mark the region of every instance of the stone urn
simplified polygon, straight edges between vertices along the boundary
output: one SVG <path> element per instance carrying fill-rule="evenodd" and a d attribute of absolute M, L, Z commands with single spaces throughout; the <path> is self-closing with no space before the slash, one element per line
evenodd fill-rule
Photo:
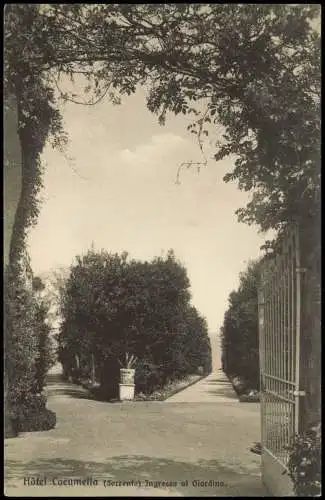
<path fill-rule="evenodd" d="M 125 358 L 122 362 L 120 359 L 118 360 L 121 367 L 120 370 L 119 396 L 120 401 L 130 400 L 134 400 L 135 384 L 135 371 L 134 367 L 137 361 L 137 359 L 134 355 L 130 355 L 128 352 L 125 354 Z"/>
<path fill-rule="evenodd" d="M 134 398 L 135 385 L 134 381 L 135 377 L 135 369 L 129 368 L 121 368 L 120 371 L 119 395 L 119 397 L 120 401 L 131 400 L 135 399 Z"/>

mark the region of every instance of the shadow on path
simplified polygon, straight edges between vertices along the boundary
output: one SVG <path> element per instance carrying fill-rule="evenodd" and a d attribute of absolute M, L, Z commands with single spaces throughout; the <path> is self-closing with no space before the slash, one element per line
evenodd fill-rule
<path fill-rule="evenodd" d="M 108 458 L 105 462 L 85 462 L 77 460 L 61 459 L 42 459 L 34 460 L 24 464 L 20 462 L 8 461 L 6 465 L 9 469 L 6 475 L 8 480 L 18 485 L 22 478 L 41 476 L 47 478 L 47 486 L 53 487 L 53 480 L 92 478 L 93 483 L 98 482 L 92 488 L 95 495 L 97 486 L 104 487 L 104 480 L 125 481 L 141 481 L 141 487 L 151 489 L 160 487 L 147 483 L 163 481 L 177 483 L 171 488 L 166 488 L 169 494 L 178 492 L 183 496 L 254 496 L 258 497 L 265 496 L 265 492 L 256 474 L 247 475 L 247 470 L 230 469 L 224 466 L 217 460 L 200 460 L 194 463 L 161 458 L 156 458 L 139 455 L 121 455 Z M 107 488 L 107 496 L 111 496 L 113 492 L 112 488 Z M 119 495 L 115 488 L 115 496 Z M 211 484 L 202 484 L 209 481 Z"/>
<path fill-rule="evenodd" d="M 47 383 L 45 388 L 45 392 L 48 398 L 55 396 L 65 396 L 78 399 L 93 399 L 89 391 L 81 386 L 78 385 L 63 379 L 63 376 L 60 374 L 54 373 L 56 374 L 47 374 Z"/>
<path fill-rule="evenodd" d="M 216 397 L 220 396 L 221 397 L 226 397 L 234 400 L 238 400 L 238 396 L 237 395 L 232 388 L 227 387 L 223 388 L 224 387 L 220 387 L 217 389 L 209 389 L 207 392 L 216 396 Z"/>
<path fill-rule="evenodd" d="M 214 380 L 210 380 L 206 381 L 206 384 L 209 385 L 218 385 L 220 384 L 229 385 L 229 380 L 221 380 L 218 379 Z"/>
<path fill-rule="evenodd" d="M 259 416 L 234 403 L 223 404 L 221 395 L 219 406 L 214 405 L 218 398 L 207 393 L 226 389 L 225 385 L 209 385 L 204 383 L 215 380 L 215 374 L 183 392 L 199 390 L 198 397 L 205 393 L 213 401 L 205 400 L 205 405 L 191 400 L 188 404 L 140 403 L 135 402 L 124 404 L 110 405 L 86 401 L 93 398 L 86 389 L 63 379 L 62 375 L 56 373 L 48 375 L 47 393 L 51 402 L 51 408 L 57 413 L 58 425 L 49 432 L 32 433 L 7 443 L 5 470 L 7 496 L 17 497 L 100 496 L 104 497 L 137 496 L 149 496 L 235 497 L 239 496 L 256 497 L 266 496 L 261 483 L 260 470 L 260 458 L 251 454 L 247 449 L 251 442 L 259 437 Z M 59 485 L 53 484 L 53 478 L 67 480 L 91 478 L 98 481 L 98 485 Z M 104 479 L 118 481 L 141 481 L 141 489 L 130 487 L 104 486 Z M 27 486 L 24 478 L 45 477 L 48 483 L 44 486 Z M 172 487 L 151 484 L 159 481 L 173 482 Z"/>

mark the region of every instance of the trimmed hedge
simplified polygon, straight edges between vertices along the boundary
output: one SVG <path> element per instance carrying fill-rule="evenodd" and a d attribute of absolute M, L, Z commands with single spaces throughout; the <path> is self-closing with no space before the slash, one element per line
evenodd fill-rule
<path fill-rule="evenodd" d="M 13 424 L 13 429 L 16 434 L 20 432 L 30 432 L 50 430 L 56 426 L 56 413 L 46 408 L 47 397 L 43 394 L 29 394 L 20 405 L 15 405 L 11 412 L 11 417 Z"/>
<path fill-rule="evenodd" d="M 16 422 L 16 428 L 18 432 L 28 432 L 45 431 L 53 429 L 56 425 L 56 413 L 46 408 L 41 409 L 29 409 L 23 412 L 25 413 L 19 417 Z"/>
<path fill-rule="evenodd" d="M 22 276 L 22 272 L 18 269 L 12 270 L 7 279 L 5 293 L 5 368 L 8 387 L 8 407 L 16 408 L 22 406 L 27 398 L 36 391 L 37 380 L 36 379 L 36 364 L 38 339 L 35 330 L 34 316 L 35 304 L 32 292 L 27 287 Z"/>
<path fill-rule="evenodd" d="M 228 298 L 229 306 L 225 313 L 223 325 L 221 329 L 222 355 L 222 367 L 225 374 L 230 378 L 235 376 L 239 378 L 241 382 L 236 385 L 235 389 L 238 394 L 242 394 L 251 389 L 255 390 L 259 390 L 260 377 L 259 370 L 259 346 L 258 323 L 258 302 L 257 291 L 261 264 L 260 261 L 251 261 L 244 272 L 240 274 L 240 281 L 238 289 L 230 293 Z"/>
<path fill-rule="evenodd" d="M 86 255 L 76 257 L 76 263 L 71 266 L 70 275 L 62 291 L 61 301 L 63 320 L 58 337 L 58 353 L 65 373 L 75 384 L 92 376 L 92 355 L 95 365 L 95 377 L 102 389 L 96 391 L 107 400 L 118 398 L 118 390 L 120 366 L 118 360 L 128 352 L 137 357 L 135 380 L 135 392 L 148 395 L 163 389 L 167 383 L 195 373 L 199 370 L 206 375 L 212 371 L 211 348 L 206 321 L 190 303 L 190 284 L 186 270 L 176 259 L 171 250 L 166 259 L 156 258 L 149 262 L 142 262 L 128 259 L 125 253 L 121 255 L 90 250 Z"/>
<path fill-rule="evenodd" d="M 198 374 L 188 376 L 182 379 L 172 381 L 168 383 L 161 389 L 153 392 L 149 394 L 141 393 L 136 394 L 135 399 L 137 401 L 164 401 L 169 398 L 175 394 L 184 390 L 188 387 L 195 384 L 200 380 L 206 375 Z"/>
<path fill-rule="evenodd" d="M 51 343 L 49 339 L 50 330 L 46 322 L 47 306 L 29 285 L 24 276 L 21 262 L 7 272 L 5 287 L 5 356 L 6 402 L 7 409 L 6 422 L 6 428 L 10 436 L 20 431 L 31 431 L 46 430 L 54 427 L 56 422 L 55 414 L 45 408 L 46 404 L 46 398 L 41 392 L 45 384 L 45 375 L 52 362 Z"/>

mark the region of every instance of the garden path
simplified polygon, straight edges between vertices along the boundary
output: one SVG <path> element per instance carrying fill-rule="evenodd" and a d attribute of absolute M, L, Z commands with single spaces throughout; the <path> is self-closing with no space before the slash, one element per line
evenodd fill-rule
<path fill-rule="evenodd" d="M 45 497 L 76 496 L 207 496 L 238 496 L 259 497 L 266 496 L 261 483 L 260 470 L 260 457 L 251 453 L 249 449 L 252 442 L 258 440 L 260 429 L 259 406 L 254 403 L 238 403 L 229 395 L 214 394 L 214 401 L 193 401 L 186 402 L 128 402 L 111 404 L 90 399 L 86 390 L 62 380 L 60 373 L 50 373 L 48 383 L 48 407 L 57 413 L 57 427 L 47 432 L 27 433 L 5 441 L 5 492 L 7 496 L 41 496 Z M 219 391 L 223 383 L 218 372 L 201 382 L 197 391 L 203 397 L 203 387 L 207 391 Z M 84 479 L 89 485 L 69 485 L 72 479 Z M 36 477 L 43 479 L 44 485 L 31 485 Z M 188 388 L 183 394 L 193 394 L 193 389 Z M 159 481 L 170 482 L 164 485 Z"/>
<path fill-rule="evenodd" d="M 166 402 L 171 403 L 213 403 L 224 404 L 233 403 L 238 404 L 238 398 L 230 382 L 221 370 L 218 370 L 194 384 L 167 399 Z"/>

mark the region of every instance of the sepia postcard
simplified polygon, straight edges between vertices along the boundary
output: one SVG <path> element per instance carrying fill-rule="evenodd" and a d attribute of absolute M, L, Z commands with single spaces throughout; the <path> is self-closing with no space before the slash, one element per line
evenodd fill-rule
<path fill-rule="evenodd" d="M 321 381 L 320 100 L 321 75 L 320 4 L 258 4 L 168 3 L 156 4 L 5 4 L 4 11 L 4 494 L 8 497 L 248 497 L 321 496 Z"/>

